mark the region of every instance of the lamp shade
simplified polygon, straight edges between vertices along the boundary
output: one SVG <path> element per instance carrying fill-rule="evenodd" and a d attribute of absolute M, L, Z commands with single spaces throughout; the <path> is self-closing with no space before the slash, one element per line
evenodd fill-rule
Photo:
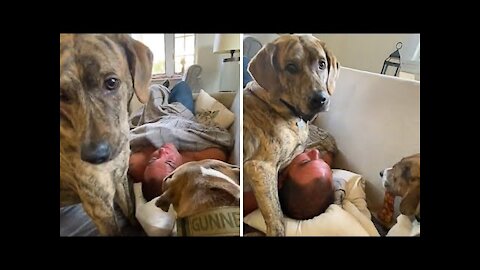
<path fill-rule="evenodd" d="M 215 34 L 214 44 L 213 49 L 213 53 L 218 54 L 227 53 L 231 53 L 232 49 L 234 51 L 240 51 L 240 35 L 238 34 Z"/>

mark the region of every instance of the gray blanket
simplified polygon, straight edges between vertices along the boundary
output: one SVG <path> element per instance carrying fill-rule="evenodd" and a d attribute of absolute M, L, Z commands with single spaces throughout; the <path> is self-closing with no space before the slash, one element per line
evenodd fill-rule
<path fill-rule="evenodd" d="M 143 147 L 150 145 L 159 147 L 165 143 L 173 143 L 180 151 L 197 151 L 212 147 L 222 148 L 230 152 L 234 143 L 232 137 L 228 130 L 198 123 L 193 113 L 182 104 L 178 102 L 168 103 L 170 93 L 169 89 L 161 85 L 152 85 L 150 88 L 150 94 L 149 101 L 130 117 L 129 121 L 131 130 L 130 133 L 130 144 L 132 152 L 136 152 Z"/>

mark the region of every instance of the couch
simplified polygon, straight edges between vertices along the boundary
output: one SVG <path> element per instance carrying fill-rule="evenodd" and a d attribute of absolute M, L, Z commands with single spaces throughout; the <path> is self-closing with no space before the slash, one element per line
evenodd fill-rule
<path fill-rule="evenodd" d="M 366 182 L 365 190 L 368 207 L 373 215 L 383 206 L 384 190 L 379 174 L 384 168 L 390 167 L 403 157 L 420 152 L 420 82 L 348 68 L 342 66 L 337 82 L 336 89 L 331 98 L 330 110 L 324 113 L 320 113 L 313 123 L 331 133 L 336 140 L 339 151 L 334 160 L 332 167 L 351 171 L 362 175 Z M 395 203 L 398 210 L 399 196 Z M 399 214 L 397 209 L 395 216 Z"/>
<path fill-rule="evenodd" d="M 209 93 L 211 96 L 224 105 L 231 111 L 235 114 L 235 119 L 233 125 L 229 129 L 230 133 L 234 136 L 235 144 L 234 142 L 234 147 L 230 155 L 229 163 L 234 164 L 240 166 L 240 134 L 241 130 L 240 119 L 240 91 L 236 92 L 217 92 Z M 193 97 L 195 101 L 198 94 L 195 93 Z"/>
<path fill-rule="evenodd" d="M 230 155 L 229 160 L 230 164 L 240 165 L 240 97 L 239 92 L 213 92 L 208 94 L 214 98 L 235 114 L 235 119 L 234 123 L 230 126 L 229 130 L 231 134 L 235 137 L 235 142 L 233 150 Z M 142 105 L 134 94 L 129 107 L 130 112 L 135 112 Z M 194 103 L 199 93 L 193 93 Z"/>

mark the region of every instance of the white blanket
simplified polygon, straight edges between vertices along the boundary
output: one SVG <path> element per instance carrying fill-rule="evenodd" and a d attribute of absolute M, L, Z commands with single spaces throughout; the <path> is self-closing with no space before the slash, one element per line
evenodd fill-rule
<path fill-rule="evenodd" d="M 397 218 L 397 222 L 389 231 L 386 236 L 415 236 L 420 234 L 420 223 L 416 220 L 411 221 L 409 217 L 402 214 L 400 214 Z"/>

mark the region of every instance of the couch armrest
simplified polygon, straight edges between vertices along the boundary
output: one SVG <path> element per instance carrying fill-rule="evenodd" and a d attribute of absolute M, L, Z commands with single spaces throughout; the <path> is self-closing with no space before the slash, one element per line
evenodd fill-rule
<path fill-rule="evenodd" d="M 234 98 L 235 100 L 236 92 L 209 92 L 208 94 L 215 99 L 221 103 L 227 108 L 231 109 Z M 195 101 L 198 95 L 198 93 L 193 93 L 193 97 L 194 101 Z"/>
<path fill-rule="evenodd" d="M 241 91 L 235 92 L 213 92 L 208 94 L 218 101 L 222 103 L 226 107 L 235 114 L 235 118 L 234 122 L 229 129 L 230 132 L 234 138 L 235 141 L 234 146 L 229 158 L 229 163 L 237 165 L 240 165 L 240 134 L 241 130 L 240 119 L 240 98 Z M 193 96 L 194 100 L 197 98 L 198 94 L 194 92 Z"/>

